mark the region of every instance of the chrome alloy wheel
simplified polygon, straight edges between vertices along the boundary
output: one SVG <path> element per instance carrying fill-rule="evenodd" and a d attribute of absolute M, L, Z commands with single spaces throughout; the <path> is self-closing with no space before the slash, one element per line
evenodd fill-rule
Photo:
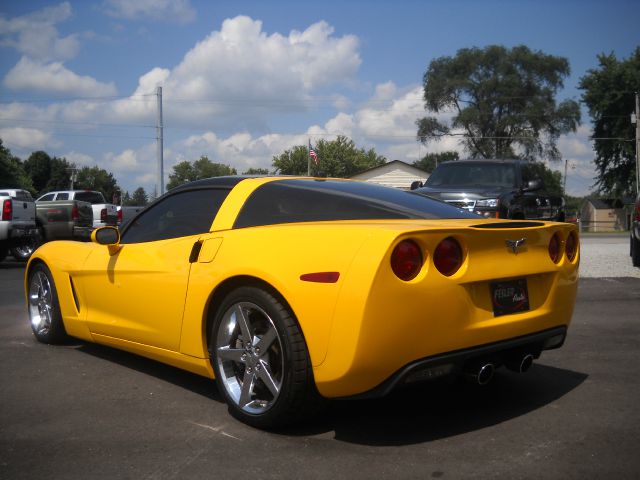
<path fill-rule="evenodd" d="M 31 278 L 29 286 L 29 313 L 30 319 L 33 329 L 36 334 L 45 336 L 49 333 L 52 324 L 54 308 L 53 297 L 51 284 L 46 274 L 39 269 Z"/>
<path fill-rule="evenodd" d="M 215 346 L 217 363 L 220 379 L 229 397 L 244 412 L 255 415 L 262 414 L 271 408 L 278 398 L 282 387 L 284 368 L 283 348 L 280 337 L 272 319 L 262 308 L 252 302 L 239 302 L 232 305 L 223 315 L 217 333 Z"/>

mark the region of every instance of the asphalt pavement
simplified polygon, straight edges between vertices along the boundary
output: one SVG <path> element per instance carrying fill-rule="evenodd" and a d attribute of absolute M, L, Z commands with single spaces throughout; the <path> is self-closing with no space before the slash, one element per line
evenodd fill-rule
<path fill-rule="evenodd" d="M 429 384 L 397 392 L 380 400 L 331 402 L 323 414 L 305 424 L 277 432 L 256 431 L 232 419 L 210 380 L 113 349 L 77 342 L 62 346 L 39 345 L 31 335 L 22 293 L 22 264 L 0 262 L 0 479 L 39 478 L 89 479 L 292 478 L 376 478 L 633 479 L 640 478 L 640 375 L 640 278 L 619 274 L 611 260 L 606 277 L 593 279 L 587 265 L 603 241 L 583 239 L 582 275 L 575 312 L 566 345 L 558 350 L 545 352 L 526 375 L 501 370 L 486 388 L 463 383 Z M 631 263 L 623 239 L 617 238 L 616 261 Z"/>

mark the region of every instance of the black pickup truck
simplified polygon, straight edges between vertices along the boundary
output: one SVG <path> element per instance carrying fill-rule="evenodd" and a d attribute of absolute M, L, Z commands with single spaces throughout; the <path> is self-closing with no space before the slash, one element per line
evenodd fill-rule
<path fill-rule="evenodd" d="M 529 219 L 565 221 L 564 199 L 559 195 L 552 195 L 545 192 L 542 180 L 538 178 L 532 165 L 524 161 L 514 160 L 459 160 L 439 164 L 422 187 L 414 189 L 414 192 L 443 201 L 487 217 L 514 219 Z"/>

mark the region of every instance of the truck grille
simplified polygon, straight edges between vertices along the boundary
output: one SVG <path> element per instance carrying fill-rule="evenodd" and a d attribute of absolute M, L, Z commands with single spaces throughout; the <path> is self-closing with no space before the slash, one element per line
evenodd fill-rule
<path fill-rule="evenodd" d="M 464 209 L 471 211 L 473 211 L 476 202 L 473 200 L 446 200 L 446 204 L 447 203 L 456 207 Z"/>

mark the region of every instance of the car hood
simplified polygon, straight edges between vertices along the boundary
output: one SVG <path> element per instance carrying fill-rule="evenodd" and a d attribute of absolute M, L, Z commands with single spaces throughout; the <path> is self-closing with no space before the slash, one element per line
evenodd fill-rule
<path fill-rule="evenodd" d="M 449 188 L 437 187 L 423 187 L 415 190 L 414 192 L 444 201 L 465 199 L 470 200 L 475 200 L 487 198 L 496 198 L 506 193 L 509 193 L 512 189 L 496 187 L 477 186 L 479 187 L 453 187 Z"/>

